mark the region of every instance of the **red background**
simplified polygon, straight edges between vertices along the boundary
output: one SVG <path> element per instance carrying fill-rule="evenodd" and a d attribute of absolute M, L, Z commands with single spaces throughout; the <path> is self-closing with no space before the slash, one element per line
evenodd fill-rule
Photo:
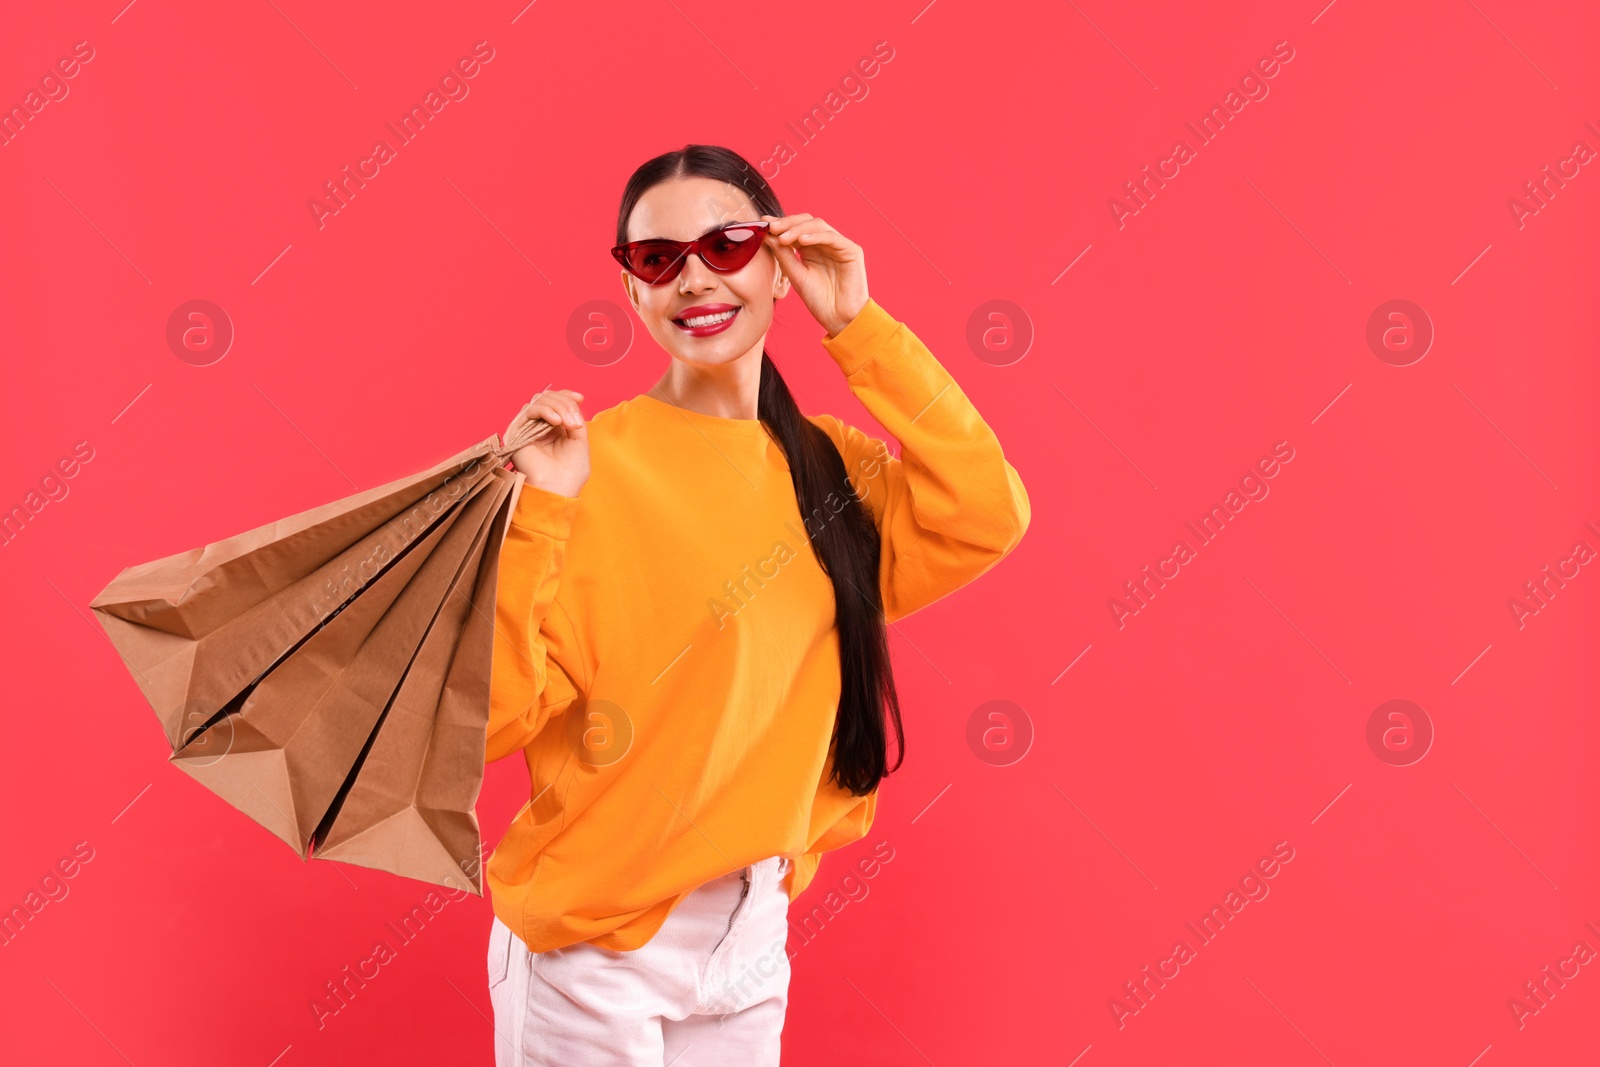
<path fill-rule="evenodd" d="M 7 627 L 0 906 L 14 906 L 81 840 L 95 856 L 0 954 L 0 1058 L 11 1064 L 490 1063 L 484 899 L 453 904 L 322 1029 L 308 1004 L 428 888 L 367 869 L 300 861 L 278 841 L 168 764 L 160 727 L 86 606 L 116 572 L 420 470 L 502 429 L 519 402 L 551 382 L 585 392 L 592 413 L 647 389 L 667 359 L 644 334 L 609 367 L 578 359 L 565 336 L 574 308 L 622 297 L 609 247 L 623 181 L 644 158 L 694 140 L 726 144 L 759 163 L 781 139 L 795 152 L 773 179 L 786 210 L 820 215 L 866 249 L 873 296 L 925 340 L 995 428 L 1033 501 L 1030 533 L 1000 568 L 892 630 L 910 749 L 866 841 L 824 860 L 807 909 L 878 841 L 895 857 L 794 959 L 786 1063 L 1566 1064 L 1600 1042 L 1600 965 L 1590 964 L 1520 1026 L 1507 1001 L 1583 942 L 1600 951 L 1595 692 L 1600 579 L 1588 565 L 1521 628 L 1506 602 L 1582 540 L 1597 549 L 1596 174 L 1591 163 L 1521 226 L 1507 202 L 1580 141 L 1600 149 L 1595 10 L 1572 2 L 1109 4 L 603 2 L 324 5 L 105 0 L 91 4 L 6 5 L 0 102 L 16 103 L 81 39 L 95 56 L 0 154 L 0 333 L 5 369 L 0 505 L 10 509 L 80 440 L 95 456 L 0 554 Z M 1121 629 L 1106 604 L 1280 440 L 1295 449 L 1270 488 Z M 495 49 L 469 89 L 321 229 L 306 204 L 480 40 Z M 1282 840 L 1295 850 L 1269 887 L 1122 1027 L 1107 1005 L 1255 864 Z M 1106 203 L 1282 40 L 1295 58 L 1120 229 Z M 769 345 L 802 403 L 879 433 L 817 344 L 822 332 L 795 299 L 783 307 Z M 1364 338 L 1374 308 L 1396 298 L 1421 305 L 1437 334 L 1424 359 L 1403 368 L 1378 359 Z M 213 300 L 237 330 L 226 357 L 206 367 L 178 360 L 164 338 L 175 307 Z M 1022 706 L 1036 737 L 1019 763 L 990 766 L 965 741 L 973 709 L 999 698 Z M 1367 720 L 1391 698 L 1419 704 L 1436 734 L 1423 760 L 1394 767 L 1367 746 Z M 967 346 L 968 318 L 994 298 L 1018 304 L 1036 334 L 1024 359 L 998 367 Z M 894 55 L 810 144 L 789 128 L 882 40 Z M 492 842 L 526 797 L 526 772 L 511 759 L 490 768 L 479 812 Z"/>

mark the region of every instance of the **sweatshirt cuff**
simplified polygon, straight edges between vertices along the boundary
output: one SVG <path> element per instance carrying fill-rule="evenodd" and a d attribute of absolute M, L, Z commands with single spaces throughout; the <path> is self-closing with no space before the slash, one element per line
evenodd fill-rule
<path fill-rule="evenodd" d="M 869 296 L 866 304 L 844 329 L 832 338 L 823 338 L 822 345 L 847 377 L 857 372 L 885 349 L 888 339 L 902 325 Z"/>
<path fill-rule="evenodd" d="M 565 541 L 568 537 L 582 498 L 565 496 L 524 482 L 521 488 L 515 509 L 511 518 L 512 525 L 526 531 L 543 534 L 554 539 Z"/>

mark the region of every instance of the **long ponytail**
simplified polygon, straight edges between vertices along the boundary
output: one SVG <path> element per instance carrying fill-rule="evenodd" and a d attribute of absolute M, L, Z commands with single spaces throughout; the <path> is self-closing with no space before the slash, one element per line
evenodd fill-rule
<path fill-rule="evenodd" d="M 803 415 L 770 355 L 763 349 L 757 415 L 780 446 L 789 465 L 798 504 L 815 554 L 833 586 L 840 658 L 841 692 L 831 745 L 831 780 L 857 797 L 874 791 L 884 776 L 899 767 L 904 753 L 904 734 L 889 653 L 879 580 L 881 545 L 876 525 L 849 480 L 842 457 L 828 434 Z M 719 146 L 691 144 L 647 161 L 632 174 L 625 188 L 618 219 L 617 244 L 625 243 L 628 218 L 643 193 L 661 181 L 684 176 L 705 177 L 726 182 L 746 191 L 759 214 L 784 215 L 776 195 L 761 174 L 737 153 Z M 887 723 L 894 725 L 896 761 L 892 768 L 888 763 Z"/>

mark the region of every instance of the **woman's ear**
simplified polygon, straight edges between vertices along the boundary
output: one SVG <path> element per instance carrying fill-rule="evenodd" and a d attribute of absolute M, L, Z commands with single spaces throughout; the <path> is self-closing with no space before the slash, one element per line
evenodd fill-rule
<path fill-rule="evenodd" d="M 783 299 L 789 292 L 791 285 L 790 278 L 779 269 L 777 273 L 777 277 L 774 282 L 773 291 L 773 295 L 774 301 Z"/>
<path fill-rule="evenodd" d="M 640 305 L 634 282 L 634 277 L 625 268 L 620 270 L 621 282 L 630 304 L 636 313 L 640 310 Z"/>

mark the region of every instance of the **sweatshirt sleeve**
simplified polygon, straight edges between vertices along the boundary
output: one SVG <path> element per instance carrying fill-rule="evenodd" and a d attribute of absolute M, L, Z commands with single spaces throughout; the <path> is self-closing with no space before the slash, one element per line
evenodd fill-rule
<path fill-rule="evenodd" d="M 568 539 L 581 500 L 523 484 L 499 556 L 486 762 L 492 762 L 526 747 L 553 714 L 563 709 L 579 692 L 569 675 L 549 653 L 551 630 L 564 616 L 552 610 Z"/>
<path fill-rule="evenodd" d="M 1029 499 L 1015 468 L 1005 459 L 999 441 L 959 386 L 916 335 L 869 298 L 863 310 L 838 334 L 821 342 L 862 404 L 900 444 L 901 457 L 892 456 L 886 444 L 828 414 L 812 418 L 838 445 L 850 482 L 875 519 L 881 538 L 880 584 L 885 614 L 890 623 L 933 603 L 983 574 L 1013 550 L 1027 529 L 1031 515 Z"/>

